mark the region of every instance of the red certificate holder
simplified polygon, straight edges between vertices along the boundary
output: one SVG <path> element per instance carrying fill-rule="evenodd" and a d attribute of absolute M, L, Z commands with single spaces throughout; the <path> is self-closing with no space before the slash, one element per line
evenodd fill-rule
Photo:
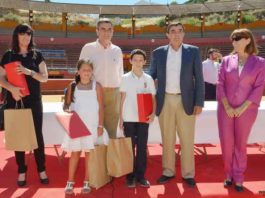
<path fill-rule="evenodd" d="M 90 131 L 89 130 L 84 123 L 77 113 L 74 111 L 73 111 L 69 113 L 67 112 L 60 112 L 56 113 L 56 117 L 59 122 L 65 130 L 71 139 L 72 137 L 72 139 L 81 137 L 91 135 Z"/>
<path fill-rule="evenodd" d="M 139 93 L 141 94 L 137 94 L 138 111 L 138 114 L 139 122 L 146 122 L 148 121 L 148 117 L 153 111 L 153 107 L 152 94 L 148 93 Z"/>
<path fill-rule="evenodd" d="M 31 95 L 30 94 L 26 80 L 24 74 L 18 74 L 16 70 L 16 68 L 22 63 L 18 61 L 14 61 L 16 62 L 10 62 L 12 63 L 5 64 L 5 69 L 7 77 L 8 82 L 17 87 L 23 88 L 21 89 L 21 93 L 23 94 L 23 96 Z"/>

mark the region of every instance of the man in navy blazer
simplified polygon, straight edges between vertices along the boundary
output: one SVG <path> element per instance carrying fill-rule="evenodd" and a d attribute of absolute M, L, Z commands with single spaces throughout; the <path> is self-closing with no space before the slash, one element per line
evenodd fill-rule
<path fill-rule="evenodd" d="M 177 131 L 181 147 L 181 172 L 183 180 L 190 186 L 195 186 L 196 184 L 194 179 L 195 173 L 194 153 L 193 148 L 194 142 L 195 116 L 201 113 L 204 102 L 204 83 L 202 71 L 202 64 L 198 47 L 193 46 L 191 45 L 183 44 L 184 34 L 184 26 L 180 23 L 171 23 L 167 28 L 167 32 L 166 34 L 169 40 L 169 45 L 159 47 L 152 52 L 150 74 L 156 82 L 157 86 L 157 92 L 156 96 L 157 102 L 157 106 L 156 113 L 159 118 L 159 122 L 161 130 L 163 149 L 162 163 L 163 169 L 162 176 L 156 181 L 161 184 L 166 182 L 175 177 L 175 155 L 176 131 Z"/>

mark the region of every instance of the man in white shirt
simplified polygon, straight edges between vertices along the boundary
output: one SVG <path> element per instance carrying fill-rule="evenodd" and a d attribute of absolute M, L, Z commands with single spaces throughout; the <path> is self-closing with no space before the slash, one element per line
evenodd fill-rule
<path fill-rule="evenodd" d="M 202 63 L 203 67 L 203 74 L 205 85 L 205 100 L 216 100 L 216 86 L 218 73 L 220 64 L 219 61 L 222 57 L 218 49 L 210 48 L 208 51 L 208 58 Z"/>
<path fill-rule="evenodd" d="M 109 19 L 103 18 L 98 21 L 96 31 L 98 38 L 95 42 L 85 44 L 85 45 L 82 49 L 79 59 L 83 59 L 90 60 L 93 64 L 94 70 L 94 74 L 96 81 L 100 83 L 103 87 L 104 99 L 104 126 L 108 132 L 110 138 L 115 138 L 116 134 L 119 117 L 119 102 L 120 98 L 119 89 L 121 78 L 124 72 L 123 67 L 123 57 L 121 49 L 117 46 L 111 43 L 111 40 L 113 36 L 113 25 Z M 98 127 L 103 127 L 102 125 Z"/>

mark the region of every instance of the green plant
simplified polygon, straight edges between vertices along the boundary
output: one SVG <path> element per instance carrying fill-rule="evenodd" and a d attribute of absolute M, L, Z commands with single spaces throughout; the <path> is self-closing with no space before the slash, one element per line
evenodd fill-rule
<path fill-rule="evenodd" d="M 257 18 L 253 15 L 245 14 L 247 15 L 243 15 L 242 19 L 242 23 L 245 24 L 251 23 L 257 20 Z"/>
<path fill-rule="evenodd" d="M 192 25 L 197 26 L 201 25 L 201 22 L 199 18 L 191 17 L 189 17 L 188 19 L 187 17 L 186 24 L 188 24 Z"/>
<path fill-rule="evenodd" d="M 76 21 L 77 24 L 82 26 L 82 25 L 86 26 L 85 25 L 89 26 L 90 23 L 82 20 L 80 20 Z"/>
<path fill-rule="evenodd" d="M 13 13 L 10 12 L 2 17 L 6 20 L 14 21 L 18 23 L 24 22 L 21 20 L 21 17 Z"/>
<path fill-rule="evenodd" d="M 166 26 L 165 19 L 162 18 L 157 21 L 157 25 L 160 27 L 165 27 Z"/>

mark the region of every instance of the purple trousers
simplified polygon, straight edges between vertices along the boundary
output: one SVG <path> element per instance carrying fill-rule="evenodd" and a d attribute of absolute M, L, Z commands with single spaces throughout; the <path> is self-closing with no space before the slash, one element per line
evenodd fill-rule
<path fill-rule="evenodd" d="M 247 157 L 246 148 L 249 135 L 251 131 L 253 125 L 256 119 L 258 111 L 258 106 L 252 103 L 245 112 L 239 117 L 230 118 L 228 117 L 222 104 L 219 102 L 217 113 L 219 133 L 220 140 L 221 144 L 222 154 L 224 164 L 225 178 L 232 179 L 236 182 L 243 183 L 244 179 L 244 173 L 246 169 L 247 165 Z"/>

